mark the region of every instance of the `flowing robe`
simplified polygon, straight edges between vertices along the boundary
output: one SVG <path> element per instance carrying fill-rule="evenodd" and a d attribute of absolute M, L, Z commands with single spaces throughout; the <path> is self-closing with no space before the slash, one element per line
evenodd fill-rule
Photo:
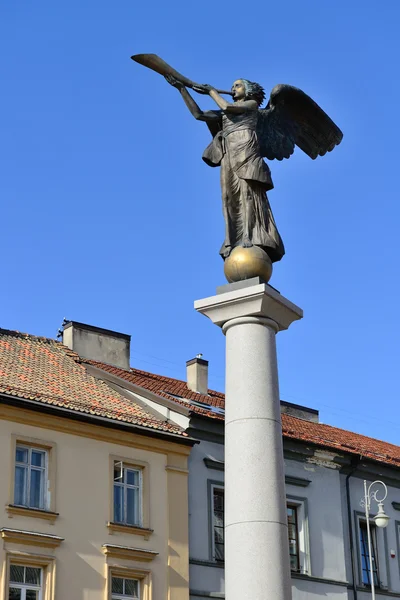
<path fill-rule="evenodd" d="M 273 188 L 270 171 L 261 155 L 256 131 L 258 116 L 258 110 L 240 113 L 226 113 L 221 110 L 221 130 L 214 137 L 211 143 L 204 152 L 203 159 L 209 166 L 220 166 L 223 211 L 225 222 L 225 239 L 220 251 L 221 257 L 226 258 L 234 247 L 254 245 L 261 247 L 269 256 L 273 262 L 279 261 L 285 253 L 283 243 L 277 229 L 266 193 Z"/>

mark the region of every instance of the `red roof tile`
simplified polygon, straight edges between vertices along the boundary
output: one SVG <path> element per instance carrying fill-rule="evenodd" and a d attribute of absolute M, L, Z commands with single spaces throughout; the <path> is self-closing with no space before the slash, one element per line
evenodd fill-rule
<path fill-rule="evenodd" d="M 135 369 L 126 370 L 95 361 L 84 360 L 61 343 L 51 339 L 0 329 L 0 393 L 103 417 L 175 434 L 186 435 L 180 427 L 164 421 L 148 413 L 141 407 L 117 393 L 100 380 L 89 375 L 83 363 L 89 363 L 127 381 L 188 408 L 194 413 L 223 421 L 224 394 L 211 390 L 205 395 L 192 392 L 183 381 Z M 400 447 L 395 445 L 327 425 L 308 421 L 286 414 L 282 414 L 283 437 L 301 441 L 329 449 L 362 456 L 378 462 L 400 467 Z"/>
<path fill-rule="evenodd" d="M 282 414 L 282 425 L 284 437 L 300 440 L 334 450 L 357 455 L 379 462 L 393 465 L 400 466 L 400 446 L 392 444 L 345 430 L 334 427 L 324 424 L 311 422 L 294 417 L 287 414 Z"/>
<path fill-rule="evenodd" d="M 223 420 L 224 416 L 215 412 L 206 407 L 213 407 L 224 410 L 225 397 L 223 393 L 212 390 L 208 390 L 208 395 L 196 393 L 190 390 L 187 386 L 186 382 L 168 377 L 147 372 L 132 368 L 127 370 L 97 361 L 83 359 L 87 363 L 102 369 L 133 384 L 143 388 L 169 400 L 171 400 L 188 408 L 194 412 L 202 415 Z M 205 408 L 197 406 L 192 402 L 197 402 L 203 404 Z"/>
<path fill-rule="evenodd" d="M 305 420 L 286 414 L 282 414 L 282 426 L 284 438 L 290 438 L 317 445 L 328 449 L 362 456 L 378 462 L 400 466 L 400 447 L 395 445 L 320 423 Z M 214 412 L 207 407 L 211 406 L 223 410 L 225 405 L 225 396 L 221 393 L 210 389 L 208 395 L 199 394 L 191 391 L 187 388 L 186 382 L 171 378 L 135 369 L 125 370 L 95 361 L 87 361 L 91 364 L 167 399 L 188 407 L 192 412 L 215 419 L 223 420 L 225 415 Z M 193 401 L 203 404 L 204 408 L 197 406 Z"/>
<path fill-rule="evenodd" d="M 104 417 L 112 420 L 129 423 L 155 430 L 186 436 L 187 434 L 178 426 L 157 418 L 132 401 L 125 398 L 98 379 L 88 374 L 79 356 L 60 343 L 51 339 L 0 329 L 0 394 L 3 394 L 69 409 L 77 412 Z"/>

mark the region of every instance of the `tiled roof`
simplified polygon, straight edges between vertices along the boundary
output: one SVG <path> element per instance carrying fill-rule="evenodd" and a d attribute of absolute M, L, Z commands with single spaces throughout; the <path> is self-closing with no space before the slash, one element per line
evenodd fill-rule
<path fill-rule="evenodd" d="M 283 413 L 282 418 L 283 437 L 314 444 L 332 450 L 358 455 L 378 462 L 400 466 L 400 447 L 355 433 L 320 423 L 315 423 Z M 225 404 L 224 394 L 209 389 L 209 395 L 200 394 L 190 391 L 185 382 L 167 377 L 135 369 L 125 370 L 95 361 L 87 361 L 92 364 L 114 375 L 170 400 L 187 407 L 194 413 L 220 420 L 224 419 L 223 411 Z M 221 411 L 216 413 L 208 407 L 215 407 Z M 197 406 L 193 401 L 204 405 L 204 408 Z"/>
<path fill-rule="evenodd" d="M 330 449 L 361 456 L 375 461 L 393 465 L 400 467 L 400 446 L 396 445 L 324 424 L 311 422 L 291 416 L 287 414 L 282 414 L 282 425 L 284 437 L 300 440 L 322 446 Z"/>
<path fill-rule="evenodd" d="M 164 421 L 150 414 L 131 400 L 125 398 L 98 379 L 88 374 L 78 355 L 59 342 L 51 339 L 0 329 L 0 394 L 36 401 L 45 404 L 69 409 L 81 413 L 98 416 L 121 422 L 126 422 L 150 429 L 184 436 L 188 435 L 179 426 Z"/>
<path fill-rule="evenodd" d="M 223 420 L 224 416 L 206 407 L 213 407 L 217 409 L 224 409 L 225 401 L 225 397 L 223 393 L 212 390 L 208 390 L 208 395 L 196 393 L 190 390 L 187 386 L 186 382 L 168 377 L 147 372 L 132 368 L 127 370 L 109 365 L 101 362 L 90 360 L 84 361 L 109 373 L 154 393 L 169 400 L 171 400 L 188 408 L 194 412 L 202 415 Z M 205 407 L 200 407 L 192 402 L 201 403 Z"/>

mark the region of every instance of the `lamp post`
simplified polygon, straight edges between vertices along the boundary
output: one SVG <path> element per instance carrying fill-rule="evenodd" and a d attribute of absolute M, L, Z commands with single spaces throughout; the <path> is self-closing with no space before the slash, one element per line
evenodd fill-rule
<path fill-rule="evenodd" d="M 375 500 L 378 505 L 378 513 L 373 519 L 377 527 L 384 528 L 387 526 L 390 518 L 384 512 L 383 502 L 387 496 L 387 487 L 382 481 L 378 480 L 373 482 L 367 487 L 367 480 L 364 480 L 364 497 L 361 502 L 361 504 L 364 508 L 365 512 L 367 531 L 370 576 L 371 586 L 371 594 L 372 600 L 375 600 L 375 588 L 374 573 L 372 561 L 373 557 L 372 552 L 371 534 L 369 520 L 371 504 L 371 500 Z M 381 485 L 383 488 L 383 497 L 378 497 L 379 492 L 379 488 L 374 490 L 372 488 L 377 485 Z"/>

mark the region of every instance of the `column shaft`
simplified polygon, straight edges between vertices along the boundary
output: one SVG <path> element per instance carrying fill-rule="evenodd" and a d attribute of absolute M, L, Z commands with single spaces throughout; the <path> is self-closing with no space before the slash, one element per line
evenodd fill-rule
<path fill-rule="evenodd" d="M 226 337 L 226 394 L 225 427 L 225 580 L 227 600 L 290 600 L 291 594 L 282 439 L 275 335 L 278 327 L 271 319 L 250 316 L 229 320 L 223 327 Z"/>

